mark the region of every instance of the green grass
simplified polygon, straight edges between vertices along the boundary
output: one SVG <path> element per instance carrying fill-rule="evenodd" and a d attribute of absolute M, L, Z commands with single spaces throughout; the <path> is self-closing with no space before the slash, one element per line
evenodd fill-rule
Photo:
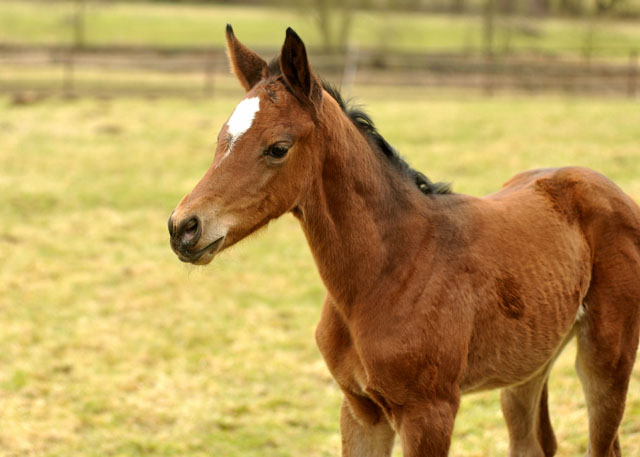
<path fill-rule="evenodd" d="M 169 249 L 165 221 L 178 200 L 191 189 L 211 162 L 215 134 L 242 95 L 238 92 L 211 100 L 49 100 L 29 106 L 14 106 L 0 99 L 0 304 L 0 456 L 226 456 L 339 456 L 338 416 L 340 395 L 315 347 L 313 331 L 319 316 L 323 290 L 301 231 L 291 216 L 286 216 L 222 256 L 206 269 L 185 268 Z M 635 101 L 551 98 L 499 97 L 488 99 L 452 93 L 367 88 L 356 91 L 387 138 L 417 167 L 436 180 L 452 180 L 457 191 L 478 194 L 490 193 L 516 172 L 531 167 L 579 164 L 601 170 L 640 201 L 640 112 Z M 451 456 L 486 457 L 505 455 L 506 434 L 495 392 L 465 397 L 457 422 Z M 586 448 L 586 415 L 578 381 L 573 372 L 571 346 L 555 367 L 551 380 L 551 412 L 560 444 L 559 456 L 582 456 Z M 621 433 L 624 455 L 640 455 L 640 365 L 635 370 Z"/>
<path fill-rule="evenodd" d="M 240 39 L 252 46 L 273 48 L 281 46 L 286 26 L 293 26 L 312 48 L 322 44 L 311 13 L 305 13 L 300 9 L 281 9 L 225 5 L 210 6 L 193 4 L 162 4 L 89 2 L 86 18 L 86 44 L 91 45 L 150 45 L 170 48 L 185 46 L 224 46 L 224 24 L 232 22 Z M 482 47 L 482 31 L 480 18 L 398 12 L 379 14 L 361 11 L 357 13 L 353 26 L 352 41 L 360 46 L 411 51 L 437 50 L 476 51 Z M 0 0 L 0 42 L 48 44 L 65 44 L 71 42 L 71 16 L 74 9 L 74 2 L 59 2 Z M 579 54 L 587 38 L 589 27 L 585 21 L 558 19 L 546 21 L 521 18 L 507 23 L 516 31 L 508 37 L 505 31 L 498 34 L 497 45 L 501 50 L 507 46 L 512 50 L 535 50 L 556 54 Z M 640 47 L 640 28 L 637 23 L 602 19 L 597 23 L 594 31 L 595 55 L 607 57 L 627 57 L 631 48 Z"/>

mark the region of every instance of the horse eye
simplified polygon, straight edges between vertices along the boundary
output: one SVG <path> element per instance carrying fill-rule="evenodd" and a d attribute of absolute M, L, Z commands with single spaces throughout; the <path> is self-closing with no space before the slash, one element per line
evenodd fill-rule
<path fill-rule="evenodd" d="M 289 147 L 281 144 L 274 144 L 269 147 L 265 152 L 265 154 L 274 158 L 283 158 L 287 153 L 289 149 Z"/>

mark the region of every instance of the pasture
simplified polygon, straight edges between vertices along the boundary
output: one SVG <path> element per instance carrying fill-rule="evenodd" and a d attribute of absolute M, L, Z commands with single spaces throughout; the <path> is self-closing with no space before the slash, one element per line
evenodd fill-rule
<path fill-rule="evenodd" d="M 217 131 L 243 94 L 238 90 L 210 99 L 82 99 L 64 102 L 52 99 L 21 107 L 0 99 L 0 445 L 0 456 L 223 456 L 339 456 L 338 411 L 341 396 L 316 349 L 313 334 L 324 291 L 298 223 L 288 214 L 202 269 L 183 266 L 169 248 L 166 220 L 172 208 L 203 174 L 212 159 Z M 501 96 L 488 99 L 459 92 L 419 91 L 409 88 L 360 88 L 355 95 L 365 104 L 380 130 L 414 167 L 436 180 L 452 180 L 454 191 L 481 195 L 492 192 L 517 171 L 537 167 L 584 165 L 603 172 L 640 202 L 640 112 L 637 101 L 544 97 Z M 496 391 L 465 397 L 458 417 L 451 455 L 463 457 L 505 456 L 507 437 Z M 573 366 L 574 348 L 570 346 L 555 366 L 549 385 L 551 414 L 560 447 L 558 456 L 583 456 L 586 450 L 586 410 Z M 640 455 L 640 364 L 634 373 L 620 435 L 624 455 Z"/>
<path fill-rule="evenodd" d="M 313 13 L 303 8 L 275 8 L 271 6 L 216 5 L 214 9 L 206 5 L 172 3 L 104 2 L 87 1 L 84 46 L 154 46 L 167 49 L 194 46 L 224 46 L 223 30 L 226 23 L 231 23 L 244 43 L 253 48 L 279 48 L 286 28 L 290 26 L 297 30 L 310 48 L 321 47 L 322 41 Z M 518 16 L 514 18 L 501 18 L 498 24 L 500 29 L 496 37 L 496 49 L 580 57 L 584 47 L 591 43 L 594 49 L 589 52 L 594 56 L 628 59 L 630 49 L 637 48 L 640 41 L 640 29 L 635 22 L 603 18 L 596 21 L 561 18 L 537 19 Z M 483 45 L 483 28 L 480 20 L 475 16 L 390 11 L 380 12 L 362 10 L 355 12 L 350 41 L 360 47 L 403 51 L 480 52 Z M 48 2 L 43 0 L 1 0 L 0 5 L 0 43 L 68 45 L 72 42 L 72 18 L 76 7 L 73 1 Z M 639 0 L 629 0 L 630 10 L 639 10 Z"/>

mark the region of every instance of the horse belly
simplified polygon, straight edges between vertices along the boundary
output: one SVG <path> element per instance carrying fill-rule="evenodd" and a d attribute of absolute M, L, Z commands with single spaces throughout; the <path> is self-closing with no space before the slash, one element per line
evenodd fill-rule
<path fill-rule="evenodd" d="M 460 387 L 463 393 L 503 387 L 523 382 L 545 369 L 559 354 L 571 337 L 579 314 L 579 310 L 589 286 L 591 270 L 590 249 L 578 229 L 573 227 L 555 235 L 553 242 L 532 242 L 528 249 L 521 250 L 519 256 L 507 256 L 501 260 L 494 276 L 495 284 L 489 287 L 485 297 L 476 304 L 476 318 L 470 342 L 466 367 Z"/>
<path fill-rule="evenodd" d="M 475 354 L 476 361 L 469 363 L 465 372 L 461 385 L 461 392 L 464 394 L 506 387 L 522 383 L 544 371 L 558 356 L 574 335 L 572 325 L 563 337 L 548 340 L 544 348 L 539 345 L 521 347 L 513 351 L 503 348 L 491 354 Z"/>

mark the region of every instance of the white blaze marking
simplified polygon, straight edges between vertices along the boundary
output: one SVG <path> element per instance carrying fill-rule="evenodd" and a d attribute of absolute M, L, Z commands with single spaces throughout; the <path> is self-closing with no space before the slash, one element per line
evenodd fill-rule
<path fill-rule="evenodd" d="M 232 149 L 234 144 L 251 126 L 256 114 L 260 108 L 260 97 L 253 97 L 251 98 L 242 100 L 237 106 L 233 112 L 227 123 L 228 132 L 231 138 L 228 148 L 221 160 L 221 162 L 228 156 Z"/>

